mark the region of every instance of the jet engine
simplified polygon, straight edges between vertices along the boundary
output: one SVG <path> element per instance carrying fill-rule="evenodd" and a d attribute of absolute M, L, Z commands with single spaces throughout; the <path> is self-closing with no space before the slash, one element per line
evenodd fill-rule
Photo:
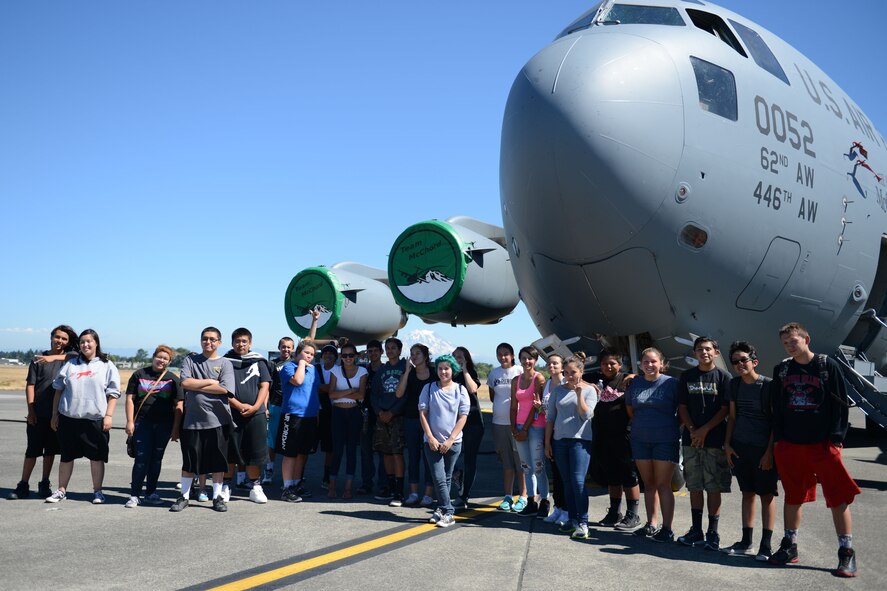
<path fill-rule="evenodd" d="M 468 217 L 458 216 L 445 221 L 431 220 L 414 224 L 402 232 L 391 248 L 388 264 L 388 283 L 395 300 L 406 312 L 420 316 L 427 322 L 443 322 L 457 325 L 496 323 L 511 312 L 519 301 L 519 294 L 506 247 L 504 231 L 500 228 Z"/>
<path fill-rule="evenodd" d="M 289 327 L 300 337 L 308 337 L 312 319 L 311 310 L 320 311 L 317 327 L 317 337 L 346 337 L 360 346 L 373 339 L 382 339 L 395 333 L 406 324 L 407 316 L 395 301 L 387 285 L 387 276 L 383 270 L 349 262 L 340 262 L 328 268 L 322 266 L 305 268 L 290 281 L 285 294 L 285 313 Z"/>

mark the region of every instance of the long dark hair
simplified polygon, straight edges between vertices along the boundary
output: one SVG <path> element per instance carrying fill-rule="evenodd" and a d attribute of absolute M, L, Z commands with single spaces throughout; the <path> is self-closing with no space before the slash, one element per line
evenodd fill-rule
<path fill-rule="evenodd" d="M 79 346 L 79 340 L 82 340 L 84 336 L 88 335 L 92 336 L 96 343 L 96 355 L 101 361 L 106 362 L 109 360 L 108 355 L 104 353 L 101 349 L 100 338 L 96 331 L 92 329 L 86 329 L 79 335 L 78 344 Z"/>
<path fill-rule="evenodd" d="M 477 376 L 476 368 L 472 358 L 471 354 L 468 349 L 463 346 L 459 346 L 453 351 L 461 351 L 464 357 L 465 363 L 465 367 L 462 368 L 464 373 L 473 376 Z"/>
<path fill-rule="evenodd" d="M 79 337 L 72 327 L 68 325 L 60 325 L 52 329 L 50 335 L 54 335 L 55 332 L 60 331 L 66 333 L 69 339 L 67 347 L 63 350 L 66 352 L 79 351 Z"/>

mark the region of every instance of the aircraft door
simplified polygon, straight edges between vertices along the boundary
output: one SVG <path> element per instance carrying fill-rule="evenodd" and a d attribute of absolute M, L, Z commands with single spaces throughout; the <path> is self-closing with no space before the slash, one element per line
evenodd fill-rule
<path fill-rule="evenodd" d="M 858 352 L 866 353 L 873 345 L 884 327 L 884 319 L 887 314 L 887 235 L 882 235 L 877 270 L 870 294 L 866 302 L 865 307 L 856 324 L 845 340 L 845 344 L 856 348 Z M 881 338 L 881 345 L 874 348 L 882 349 L 887 347 Z"/>
<path fill-rule="evenodd" d="M 742 309 L 761 312 L 767 310 L 776 300 L 781 293 L 791 276 L 800 257 L 800 243 L 781 237 L 774 237 L 759 267 L 749 283 L 736 299 L 736 307 Z"/>

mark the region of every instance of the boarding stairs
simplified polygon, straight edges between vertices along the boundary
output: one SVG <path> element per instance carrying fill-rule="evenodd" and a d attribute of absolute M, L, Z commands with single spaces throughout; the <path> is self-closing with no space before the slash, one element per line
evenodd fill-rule
<path fill-rule="evenodd" d="M 887 430 L 887 378 L 876 371 L 875 364 L 867 359 L 864 353 L 851 347 L 841 346 L 831 357 L 842 367 L 848 386 L 848 395 L 854 406 L 858 407 L 865 413 L 867 427 L 878 426 L 882 429 Z"/>

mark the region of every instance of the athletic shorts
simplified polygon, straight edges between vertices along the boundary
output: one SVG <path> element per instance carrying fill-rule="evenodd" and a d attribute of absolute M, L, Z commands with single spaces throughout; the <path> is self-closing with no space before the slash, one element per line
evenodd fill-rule
<path fill-rule="evenodd" d="M 230 436 L 228 458 L 230 464 L 254 466 L 263 466 L 268 462 L 267 431 L 267 420 L 264 413 L 257 413 L 245 421 L 241 419 L 235 419 L 234 428 Z"/>
<path fill-rule="evenodd" d="M 510 425 L 505 425 L 493 424 L 492 429 L 494 445 L 497 456 L 504 469 L 518 470 L 522 470 L 520 458 Z"/>
<path fill-rule="evenodd" d="M 603 452 L 592 456 L 592 461 L 597 463 L 595 470 L 596 474 L 605 480 L 600 484 L 605 484 L 608 486 L 621 486 L 627 488 L 631 488 L 639 484 L 638 476 L 633 459 L 630 454 L 615 453 L 612 449 L 610 452 Z"/>
<path fill-rule="evenodd" d="M 267 446 L 269 450 L 276 450 L 276 440 L 279 428 L 282 411 L 280 406 L 269 405 L 268 421 L 267 428 Z"/>
<path fill-rule="evenodd" d="M 373 435 L 373 449 L 378 452 L 385 454 L 402 454 L 405 446 L 405 439 L 403 425 L 404 420 L 402 416 L 395 416 L 387 423 L 377 419 Z"/>
<path fill-rule="evenodd" d="M 294 414 L 282 414 L 277 439 L 276 451 L 286 457 L 295 457 L 299 455 L 311 455 L 317 450 L 317 429 L 318 421 L 317 417 L 301 417 Z"/>
<path fill-rule="evenodd" d="M 678 464 L 680 460 L 680 440 L 676 438 L 674 441 L 666 442 L 653 442 L 639 441 L 632 437 L 631 443 L 632 455 L 635 462 L 640 461 L 665 461 Z"/>
<path fill-rule="evenodd" d="M 28 424 L 26 429 L 27 441 L 27 446 L 25 454 L 25 458 L 35 458 L 47 455 L 59 455 L 60 449 L 57 432 L 51 428 L 51 418 L 38 417 L 35 425 Z"/>
<path fill-rule="evenodd" d="M 698 448 L 690 446 L 682 446 L 683 456 L 684 476 L 688 492 L 695 492 L 702 491 L 716 493 L 727 493 L 731 492 L 732 476 L 722 448 Z"/>
<path fill-rule="evenodd" d="M 58 439 L 61 452 L 60 462 L 68 462 L 83 457 L 95 461 L 108 462 L 109 444 L 109 433 L 102 431 L 103 418 L 96 420 L 71 418 L 64 415 L 59 415 L 58 432 Z"/>
<path fill-rule="evenodd" d="M 732 447 L 736 455 L 732 459 L 734 464 L 732 471 L 737 480 L 741 492 L 752 492 L 759 496 L 771 495 L 778 496 L 778 488 L 777 483 L 779 476 L 775 465 L 769 470 L 762 470 L 759 466 L 761 458 L 766 451 L 767 447 L 752 444 L 748 444 L 733 440 Z"/>
<path fill-rule="evenodd" d="M 322 452 L 332 452 L 332 432 L 331 409 L 327 408 L 319 408 L 318 421 L 316 432 L 317 442 Z"/>
<path fill-rule="evenodd" d="M 180 438 L 183 460 L 182 471 L 194 474 L 208 474 L 228 471 L 228 451 L 231 428 L 231 424 L 218 427 L 205 429 L 182 429 Z"/>
<path fill-rule="evenodd" d="M 798 505 L 816 500 L 816 489 L 817 479 L 821 485 L 827 507 L 832 508 L 846 503 L 851 505 L 855 496 L 861 492 L 859 488 L 844 466 L 841 456 L 841 449 L 833 445 L 828 441 L 812 444 L 796 444 L 785 441 L 777 441 L 774 448 L 774 454 L 785 492 L 785 504 Z"/>

